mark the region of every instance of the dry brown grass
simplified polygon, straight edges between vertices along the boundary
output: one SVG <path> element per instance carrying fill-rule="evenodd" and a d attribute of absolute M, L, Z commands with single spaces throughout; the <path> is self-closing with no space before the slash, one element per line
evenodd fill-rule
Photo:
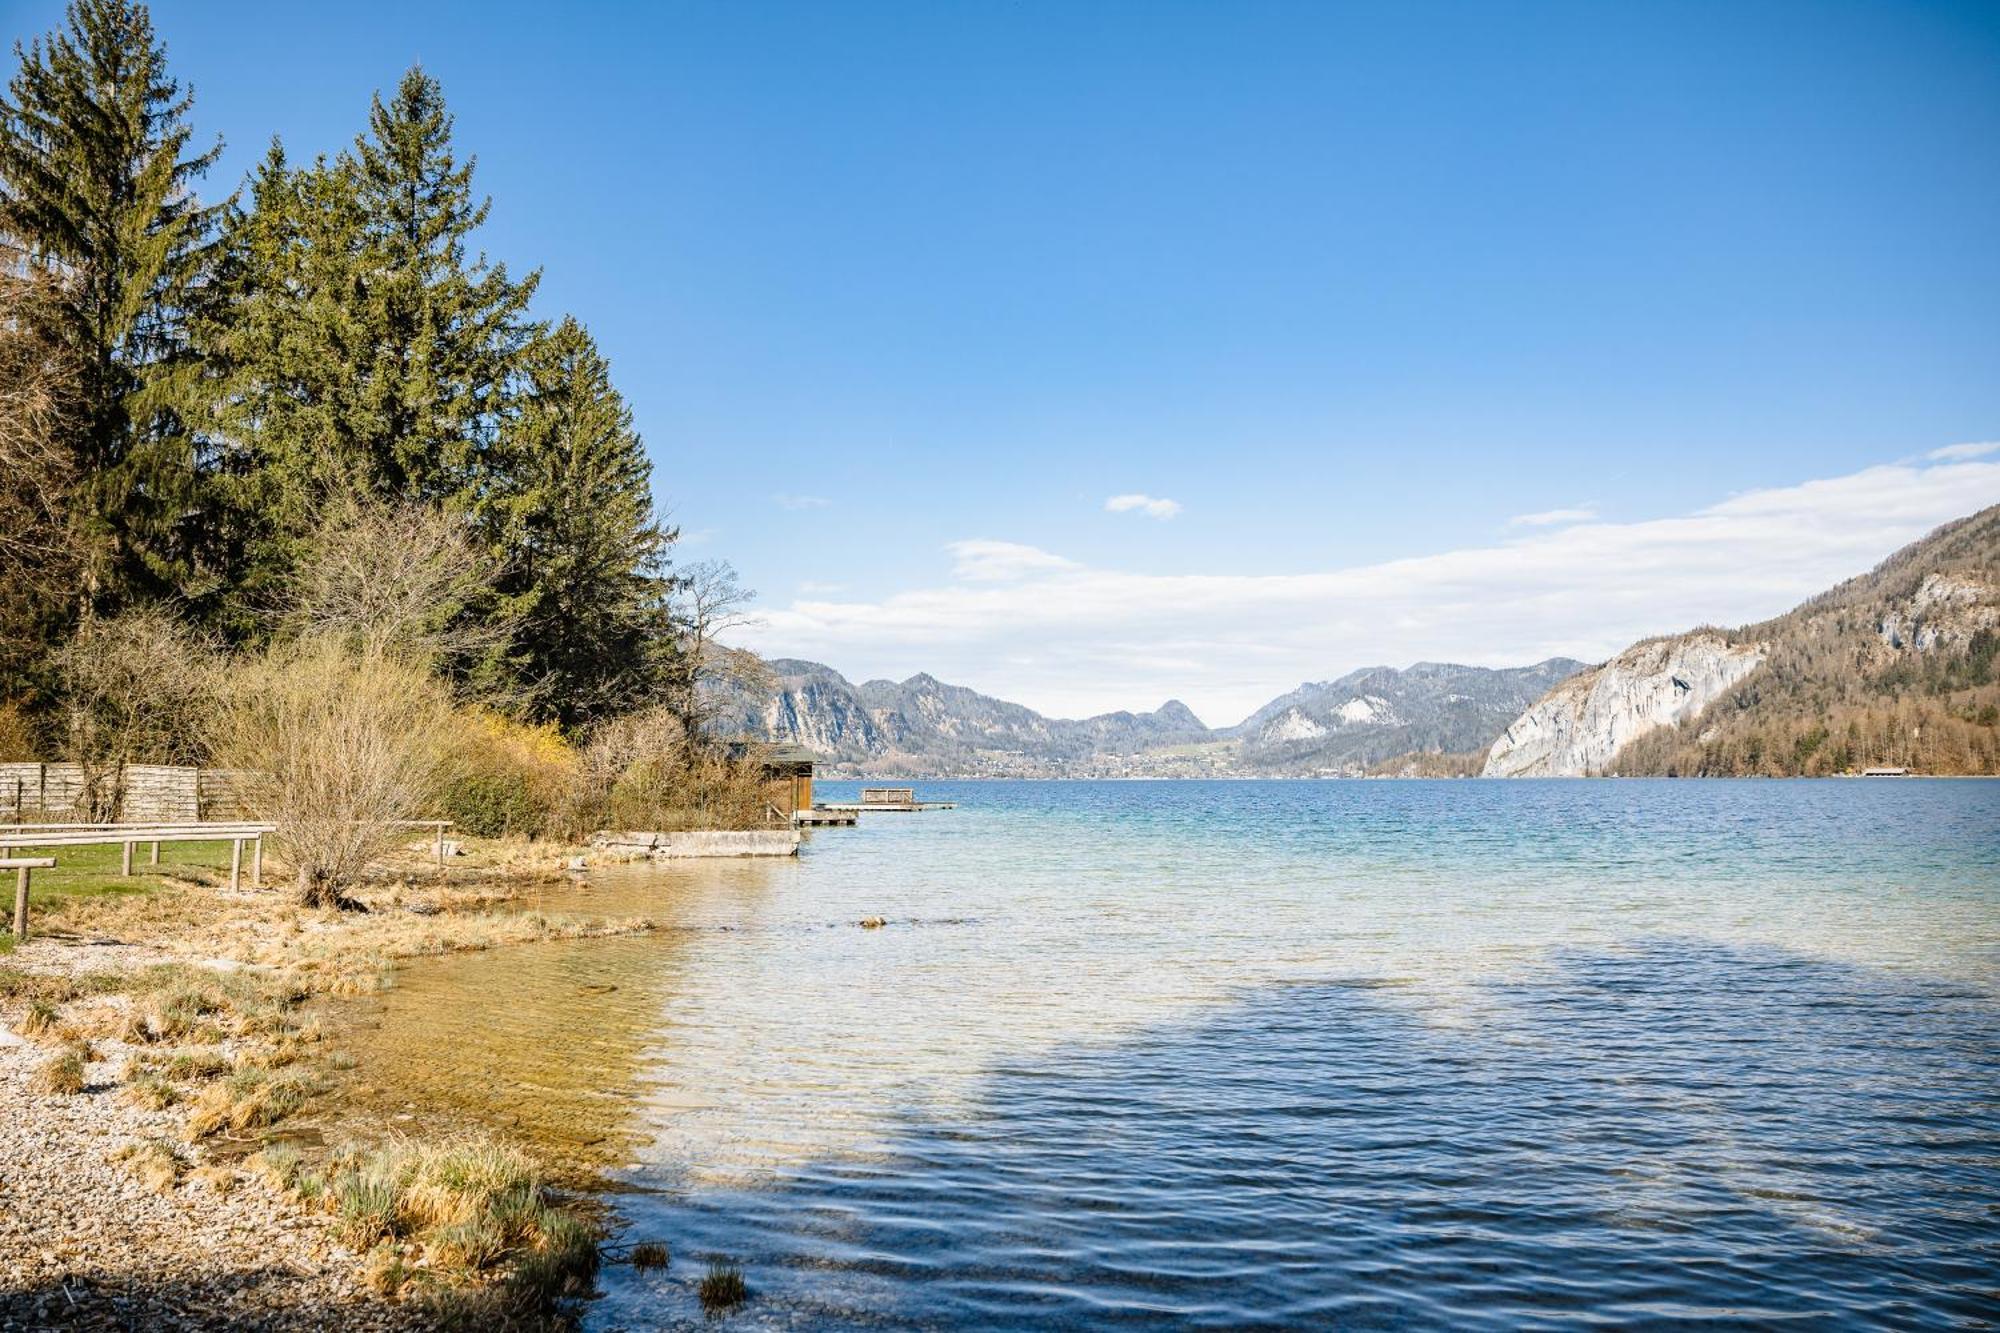
<path fill-rule="evenodd" d="M 454 1324 L 477 1312 L 507 1321 L 520 1316 L 546 1314 L 564 1299 L 587 1294 L 599 1261 L 595 1230 L 556 1200 L 536 1162 L 520 1150 L 491 1138 L 470 1135 L 431 1143 L 402 1141 L 344 1159 L 327 1185 L 305 1172 L 297 1154 L 265 1152 L 253 1168 L 301 1196 L 321 1200 L 334 1212 L 342 1239 L 354 1247 L 369 1247 L 371 1282 L 392 1294 L 419 1271 L 435 1282 L 468 1289 L 438 1311 Z M 485 1286 L 498 1275 L 500 1287 Z"/>
<path fill-rule="evenodd" d="M 187 1179 L 204 1184 L 219 1196 L 227 1196 L 237 1188 L 241 1179 L 238 1172 L 230 1167 L 219 1164 L 208 1164 L 194 1169 L 187 1173 Z"/>
<path fill-rule="evenodd" d="M 81 1049 L 72 1047 L 50 1057 L 35 1070 L 30 1086 L 35 1092 L 52 1095 L 74 1095 L 82 1092 L 85 1087 L 85 1055 Z"/>
<path fill-rule="evenodd" d="M 545 940 L 643 933 L 656 927 L 650 919 L 585 920 L 532 912 L 495 912 L 493 906 L 521 895 L 521 885 L 438 885 L 413 892 L 397 885 L 369 886 L 356 896 L 367 912 L 303 909 L 289 898 L 267 893 L 221 894 L 203 887 L 168 885 L 148 894 L 74 899 L 50 908 L 50 925 L 78 933 L 166 942 L 191 959 L 222 959 L 246 966 L 243 971 L 221 974 L 201 965 L 182 969 L 183 976 L 208 980 L 180 991 L 165 989 L 135 998 L 136 1019 L 155 1042 L 178 1041 L 212 1023 L 235 1035 L 254 1019 L 210 1004 L 216 995 L 267 985 L 295 993 L 358 994 L 374 991 L 396 959 L 442 955 Z M 5 969 L 0 967 L 0 995 L 6 995 Z M 57 1000 L 72 997 L 58 984 Z M 426 910 L 409 910 L 418 901 Z"/>
<path fill-rule="evenodd" d="M 30 1001 L 17 1024 L 18 1031 L 24 1036 L 38 1038 L 52 1034 L 59 1029 L 59 1009 L 46 998 L 37 998 Z"/>
<path fill-rule="evenodd" d="M 0 964 L 0 1002 L 19 1011 L 38 1004 L 37 1020 L 59 1031 L 88 1016 L 109 1035 L 132 1041 L 122 1095 L 147 1106 L 186 1105 L 189 1142 L 226 1134 L 253 1137 L 311 1104 L 337 1060 L 321 1050 L 301 1004 L 310 995 L 370 990 L 397 958 L 652 929 L 649 920 L 587 921 L 490 909 L 523 892 L 519 880 L 464 884 L 434 879 L 416 890 L 390 882 L 360 889 L 366 912 L 308 908 L 283 895 L 171 883 L 144 894 L 78 898 L 50 906 L 50 931 L 162 941 L 186 961 L 71 977 Z M 415 1296 L 443 1327 L 539 1326 L 556 1306 L 588 1292 L 597 1261 L 597 1229 L 555 1199 L 531 1158 L 487 1139 L 403 1145 L 337 1162 L 331 1173 L 315 1170 L 293 1149 L 268 1144 L 244 1164 L 251 1172 L 311 1207 L 327 1209 L 350 1242 L 370 1252 L 369 1275 L 381 1290 Z M 170 1146 L 133 1148 L 131 1166 L 167 1190 L 183 1177 L 183 1163 Z M 209 1181 L 213 1189 L 231 1188 L 234 1173 Z M 220 1038 L 239 1053 L 231 1061 L 216 1044 Z M 501 854 L 541 858 L 522 847 Z"/>
<path fill-rule="evenodd" d="M 148 1110 L 162 1110 L 179 1103 L 183 1097 L 182 1090 L 173 1082 L 157 1073 L 139 1072 L 128 1079 L 118 1093 L 121 1100 Z"/>
<path fill-rule="evenodd" d="M 274 1071 L 259 1064 L 245 1062 L 227 1077 L 206 1085 L 195 1100 L 186 1122 L 186 1134 L 191 1142 L 226 1132 L 240 1133 L 273 1125 L 301 1110 L 324 1086 L 310 1073 L 296 1070 Z"/>
<path fill-rule="evenodd" d="M 183 1163 L 174 1148 L 162 1140 L 150 1139 L 127 1145 L 112 1156 L 112 1161 L 122 1165 L 148 1188 L 157 1193 L 168 1193 L 177 1185 L 183 1170 Z"/>
<path fill-rule="evenodd" d="M 713 1315 L 727 1312 L 747 1300 L 749 1293 L 741 1268 L 732 1261 L 719 1258 L 711 1260 L 703 1277 L 698 1284 L 697 1294 L 706 1313 Z"/>

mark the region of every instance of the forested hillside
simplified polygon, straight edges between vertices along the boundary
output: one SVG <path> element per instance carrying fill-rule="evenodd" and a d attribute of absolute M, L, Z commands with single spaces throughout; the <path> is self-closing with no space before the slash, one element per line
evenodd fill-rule
<path fill-rule="evenodd" d="M 1762 665 L 1688 722 L 1640 736 L 1619 751 L 1609 770 L 1622 774 L 1719 775 L 1821 775 L 1892 765 L 1931 774 L 2000 773 L 2000 506 L 1945 526 L 1892 556 L 1872 572 L 1847 581 L 1774 620 L 1726 632 L 1731 645 L 1760 645 L 1766 654 Z"/>

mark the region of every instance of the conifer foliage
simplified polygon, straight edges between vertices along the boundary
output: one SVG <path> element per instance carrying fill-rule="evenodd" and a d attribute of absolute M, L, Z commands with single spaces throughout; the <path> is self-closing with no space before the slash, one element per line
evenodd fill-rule
<path fill-rule="evenodd" d="M 540 713 L 571 729 L 636 706 L 651 690 L 660 672 L 660 645 L 669 641 L 665 554 L 674 535 L 653 518 L 647 461 L 628 408 L 611 382 L 609 365 L 581 324 L 567 317 L 527 349 L 520 404 L 508 421 L 498 450 L 500 483 L 482 507 L 494 544 L 512 555 L 502 586 L 516 620 L 521 672 L 534 691 Z"/>
<path fill-rule="evenodd" d="M 540 273 L 515 284 L 503 264 L 488 266 L 483 254 L 468 255 L 468 242 L 490 212 L 491 200 L 474 198 L 472 160 L 459 164 L 451 144 L 452 124 L 438 82 L 419 68 L 411 68 L 388 103 L 377 97 L 370 112 L 370 132 L 357 140 L 345 173 L 352 178 L 363 223 L 362 254 L 368 279 L 361 284 L 362 314 L 374 338 L 372 363 L 365 368 L 372 432 L 366 441 L 372 483 L 410 498 L 460 504 L 480 485 L 504 410 L 510 375 L 531 335 L 525 314 Z"/>
<path fill-rule="evenodd" d="M 78 516 L 92 551 L 80 610 L 184 590 L 196 576 L 202 533 L 189 519 L 201 453 L 187 417 L 196 368 L 189 330 L 211 297 L 221 207 L 203 203 L 194 189 L 220 153 L 220 142 L 197 151 L 188 119 L 193 97 L 167 73 L 165 52 L 145 7 L 126 0 L 73 0 L 63 29 L 17 52 L 19 65 L 0 104 L 0 234 L 11 268 L 51 276 L 56 299 L 30 307 L 48 339 L 63 351 L 77 376 L 78 418 L 69 438 L 79 479 Z"/>
<path fill-rule="evenodd" d="M 419 67 L 371 102 L 364 129 L 345 150 L 297 163 L 275 139 L 237 194 L 209 203 L 198 191 L 222 145 L 195 149 L 192 93 L 173 81 L 147 8 L 130 0 L 73 0 L 61 29 L 23 49 L 0 113 L 0 248 L 12 349 L 44 347 L 43 362 L 62 367 L 71 455 L 43 469 L 60 478 L 81 587 L 62 617 L 29 607 L 9 616 L 58 644 L 80 618 L 154 602 L 229 642 L 255 644 L 277 630 L 329 521 L 359 505 L 431 508 L 478 547 L 492 583 L 464 598 L 453 642 L 481 645 L 476 659 L 452 658 L 456 683 L 517 712 L 573 730 L 642 703 L 681 647 L 670 606 L 672 530 L 655 521 L 648 460 L 605 358 L 575 318 L 544 324 L 530 312 L 540 272 L 516 278 L 478 244 L 492 202 L 475 189 L 475 159 L 459 150 L 440 83 Z M 0 679 L 0 699 L 35 696 L 33 681 Z"/>

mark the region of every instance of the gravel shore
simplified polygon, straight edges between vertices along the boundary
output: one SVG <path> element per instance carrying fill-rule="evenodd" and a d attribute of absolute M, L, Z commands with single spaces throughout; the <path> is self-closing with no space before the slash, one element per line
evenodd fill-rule
<path fill-rule="evenodd" d="M 419 1327 L 415 1312 L 378 1297 L 358 1281 L 358 1257 L 328 1240 L 328 1227 L 227 1158 L 183 1143 L 178 1112 L 143 1110 L 114 1096 L 122 1044 L 100 1041 L 100 1058 L 86 1066 L 86 1090 L 76 1094 L 43 1094 L 32 1087 L 33 1073 L 52 1053 L 0 1025 L 0 1330 L 55 1328 L 170 1329 L 204 1328 L 389 1330 Z M 150 1188 L 114 1156 L 123 1148 L 149 1140 L 171 1144 L 189 1171 L 161 1192 Z M 9 963 L 52 971 L 133 961 L 37 941 L 23 947 Z"/>

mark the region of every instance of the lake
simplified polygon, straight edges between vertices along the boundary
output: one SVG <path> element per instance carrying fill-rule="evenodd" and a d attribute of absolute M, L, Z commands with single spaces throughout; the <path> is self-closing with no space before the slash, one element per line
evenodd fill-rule
<path fill-rule="evenodd" d="M 674 1254 L 665 1272 L 607 1265 L 591 1328 L 702 1325 L 693 1289 L 711 1255 L 740 1261 L 754 1295 L 731 1325 L 815 1328 L 1215 1326 L 1508 1328 L 1594 1322 L 1969 1326 L 2000 1313 L 2000 781 L 1005 782 L 917 784 L 957 810 L 864 816 L 860 828 L 816 830 L 798 861 L 595 870 L 586 888 L 548 890 L 547 910 L 651 914 L 670 928 L 647 937 L 559 943 L 410 964 L 347 1035 L 381 1110 L 429 1100 L 513 1126 L 551 1151 L 604 1164 L 628 1241 L 663 1239 Z M 821 783 L 821 799 L 852 799 L 854 784 Z"/>

